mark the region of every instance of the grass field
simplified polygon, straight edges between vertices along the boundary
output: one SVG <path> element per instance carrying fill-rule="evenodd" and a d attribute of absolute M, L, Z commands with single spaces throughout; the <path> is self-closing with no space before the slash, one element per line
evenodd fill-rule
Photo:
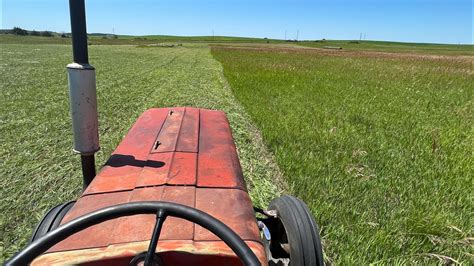
<path fill-rule="evenodd" d="M 0 200 L 0 262 L 4 260 L 25 245 L 32 231 L 40 219 L 49 208 L 63 202 L 76 198 L 82 189 L 79 157 L 72 152 L 72 132 L 68 107 L 68 92 L 65 66 L 71 62 L 72 52 L 69 45 L 23 45 L 2 43 L 1 47 L 0 72 L 0 187 L 2 196 Z M 100 124 L 100 138 L 102 150 L 98 154 L 98 165 L 102 165 L 139 115 L 148 108 L 170 106 L 193 106 L 217 109 L 222 109 L 227 112 L 237 144 L 240 158 L 252 199 L 258 205 L 265 207 L 269 200 L 283 188 L 278 169 L 265 149 L 258 132 L 241 106 L 235 99 L 222 74 L 221 66 L 213 59 L 207 46 L 186 44 L 181 47 L 167 48 L 140 49 L 133 46 L 90 46 L 90 61 L 97 69 L 97 78 Z"/>
<path fill-rule="evenodd" d="M 368 51 L 390 52 L 401 53 L 414 53 L 444 55 L 469 55 L 474 56 L 474 45 L 435 44 L 423 43 L 407 43 L 395 42 L 373 41 L 346 41 L 328 40 L 326 41 L 308 41 L 298 42 L 298 44 L 302 46 L 315 48 L 334 47 L 339 47 L 343 49 L 341 50 L 357 51 L 363 50 Z"/>
<path fill-rule="evenodd" d="M 168 43 L 218 43 L 222 44 L 229 43 L 254 43 L 252 44 L 261 43 L 282 43 L 285 41 L 279 40 L 256 38 L 239 37 L 219 36 L 176 36 L 156 35 L 138 36 L 118 35 L 117 38 L 111 38 L 110 35 L 104 34 L 93 34 L 88 36 L 88 45 L 141 45 L 145 44 Z M 71 38 L 51 37 L 27 36 L 22 36 L 10 34 L 0 34 L 0 43 L 8 44 L 16 44 L 20 43 L 25 44 L 71 44 Z"/>
<path fill-rule="evenodd" d="M 474 57 L 404 54 L 391 54 L 351 51 L 331 51 L 311 49 L 271 48 L 231 48 L 219 46 L 213 48 L 212 53 L 223 65 L 225 75 L 238 99 L 261 130 L 265 142 L 274 154 L 292 192 L 307 202 L 321 225 L 324 248 L 328 261 L 337 264 L 362 265 L 370 263 L 390 264 L 439 263 L 474 263 L 473 254 L 472 178 L 473 174 L 473 127 Z"/>
<path fill-rule="evenodd" d="M 345 41 L 285 43 L 271 41 L 221 37 L 213 42 L 207 37 L 192 37 L 181 39 L 171 36 L 119 36 L 118 41 L 94 36 L 90 41 L 90 61 L 97 69 L 97 77 L 100 123 L 101 150 L 98 154 L 98 165 L 102 165 L 140 113 L 151 107 L 186 105 L 224 110 L 228 114 L 251 196 L 255 204 L 264 207 L 273 195 L 282 192 L 295 194 L 307 202 L 321 225 L 326 260 L 335 264 L 456 263 L 474 264 L 472 203 L 473 147 L 473 87 L 474 81 L 472 47 L 372 42 L 349 44 Z M 80 193 L 81 181 L 78 156 L 72 153 L 72 136 L 68 106 L 68 92 L 65 66 L 71 62 L 70 38 L 24 37 L 0 34 L 0 193 L 0 262 L 26 244 L 32 230 L 47 209 L 55 205 L 74 198 Z M 163 43 L 184 43 L 174 48 L 156 47 L 141 49 L 137 45 Z M 342 51 L 318 49 L 322 45 L 344 46 Z M 219 44 L 210 51 L 207 43 Z"/>

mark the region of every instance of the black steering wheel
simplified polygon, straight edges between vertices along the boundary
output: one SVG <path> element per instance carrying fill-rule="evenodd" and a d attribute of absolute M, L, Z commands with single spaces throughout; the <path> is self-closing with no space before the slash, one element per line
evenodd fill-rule
<path fill-rule="evenodd" d="M 108 220 L 120 217 L 141 214 L 156 214 L 156 221 L 150 243 L 145 260 L 145 265 L 151 265 L 154 257 L 157 244 L 162 225 L 167 216 L 178 217 L 195 223 L 207 229 L 216 235 L 228 245 L 245 265 L 255 266 L 260 265 L 259 260 L 249 247 L 239 236 L 223 223 L 210 215 L 199 210 L 180 204 L 168 202 L 160 202 L 145 201 L 141 202 L 135 202 L 117 205 L 101 209 L 77 218 L 61 226 L 45 235 L 41 238 L 33 242 L 5 263 L 5 265 L 27 265 L 40 255 L 59 242 L 76 233 L 86 228 Z"/>

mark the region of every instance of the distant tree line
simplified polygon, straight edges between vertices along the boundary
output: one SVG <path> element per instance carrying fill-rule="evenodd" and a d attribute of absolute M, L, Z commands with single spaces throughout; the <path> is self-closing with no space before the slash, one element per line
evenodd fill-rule
<path fill-rule="evenodd" d="M 118 37 L 117 35 L 113 34 L 107 34 L 105 35 L 104 36 L 103 34 L 102 39 L 117 39 Z"/>
<path fill-rule="evenodd" d="M 6 34 L 10 34 L 26 36 L 27 35 L 34 36 L 53 37 L 57 35 L 63 38 L 68 38 L 71 36 L 70 35 L 65 33 L 57 34 L 50 31 L 35 31 L 37 30 L 30 31 L 23 29 L 19 27 L 15 27 L 11 30 L 8 30 L 2 31 Z"/>
<path fill-rule="evenodd" d="M 14 27 L 11 32 L 12 34 L 19 35 L 28 35 L 28 31 L 24 29 L 18 27 Z"/>

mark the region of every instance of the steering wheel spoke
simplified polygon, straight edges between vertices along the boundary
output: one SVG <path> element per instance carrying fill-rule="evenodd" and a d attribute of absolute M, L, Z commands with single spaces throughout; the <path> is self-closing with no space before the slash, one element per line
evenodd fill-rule
<path fill-rule="evenodd" d="M 167 216 L 166 217 L 166 213 L 163 209 L 159 209 L 156 215 L 156 221 L 150 242 L 145 259 L 144 265 L 147 266 L 152 266 L 152 264 L 157 245 L 158 244 L 159 236 L 161 232 L 162 226 Z"/>

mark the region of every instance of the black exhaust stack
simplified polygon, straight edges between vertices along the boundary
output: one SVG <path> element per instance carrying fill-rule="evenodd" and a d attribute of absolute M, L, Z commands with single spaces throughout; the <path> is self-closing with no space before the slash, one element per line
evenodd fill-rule
<path fill-rule="evenodd" d="M 83 177 L 83 189 L 86 189 L 96 175 L 94 154 L 100 149 L 98 133 L 98 121 L 96 91 L 95 70 L 93 66 L 89 65 L 88 55 L 85 7 L 84 0 L 69 0 L 73 54 L 74 63 L 67 65 L 70 96 L 70 106 L 74 136 L 74 151 L 81 155 L 81 161 Z"/>

